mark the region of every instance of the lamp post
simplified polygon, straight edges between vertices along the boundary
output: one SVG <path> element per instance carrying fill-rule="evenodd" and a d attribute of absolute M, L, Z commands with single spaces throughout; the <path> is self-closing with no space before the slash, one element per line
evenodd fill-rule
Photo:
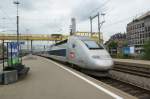
<path fill-rule="evenodd" d="M 20 2 L 18 1 L 14 1 L 15 6 L 16 4 L 17 10 L 17 17 L 16 15 L 17 21 L 17 43 L 19 43 L 19 10 L 18 10 Z"/>
<path fill-rule="evenodd" d="M 17 21 L 16 19 L 17 30 L 16 33 L 17 31 L 17 40 L 18 50 L 18 52 L 20 47 L 19 44 L 20 46 L 19 41 L 19 10 L 18 10 L 20 2 L 18 1 L 16 1 L 12 2 L 16 5 L 17 13 L 16 17 Z M 19 52 L 18 54 L 18 63 L 19 61 Z"/>

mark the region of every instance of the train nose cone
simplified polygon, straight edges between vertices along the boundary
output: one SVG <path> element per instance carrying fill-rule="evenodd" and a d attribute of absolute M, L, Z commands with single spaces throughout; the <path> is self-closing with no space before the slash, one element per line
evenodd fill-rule
<path fill-rule="evenodd" d="M 94 65 L 95 69 L 102 70 L 107 70 L 112 68 L 113 64 L 114 64 L 112 60 L 98 60 L 96 61 L 95 61 L 93 65 Z"/>

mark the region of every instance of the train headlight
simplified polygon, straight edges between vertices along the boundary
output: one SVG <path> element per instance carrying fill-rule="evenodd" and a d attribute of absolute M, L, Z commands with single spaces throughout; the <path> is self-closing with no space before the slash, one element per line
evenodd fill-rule
<path fill-rule="evenodd" d="M 91 57 L 95 59 L 100 59 L 102 57 L 95 55 Z"/>

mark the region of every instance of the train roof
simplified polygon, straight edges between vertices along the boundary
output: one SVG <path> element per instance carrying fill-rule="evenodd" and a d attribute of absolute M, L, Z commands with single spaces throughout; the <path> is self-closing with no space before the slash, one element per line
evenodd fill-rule
<path fill-rule="evenodd" d="M 89 40 L 91 39 L 87 36 L 72 36 L 70 37 L 76 38 L 80 40 Z M 67 43 L 68 39 L 65 39 L 65 40 L 58 42 L 55 44 L 54 43 L 54 47 L 55 46 Z M 53 46 L 53 45 L 52 45 L 52 46 Z"/>

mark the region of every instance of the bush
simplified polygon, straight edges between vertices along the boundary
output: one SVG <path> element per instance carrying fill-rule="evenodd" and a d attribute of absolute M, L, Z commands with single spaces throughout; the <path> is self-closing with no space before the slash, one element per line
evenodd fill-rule
<path fill-rule="evenodd" d="M 117 54 L 111 55 L 112 58 L 117 58 L 124 59 L 128 59 L 135 58 L 133 56 L 125 54 L 119 53 Z"/>
<path fill-rule="evenodd" d="M 150 40 L 148 41 L 144 44 L 144 49 L 143 58 L 147 60 L 150 60 Z"/>

